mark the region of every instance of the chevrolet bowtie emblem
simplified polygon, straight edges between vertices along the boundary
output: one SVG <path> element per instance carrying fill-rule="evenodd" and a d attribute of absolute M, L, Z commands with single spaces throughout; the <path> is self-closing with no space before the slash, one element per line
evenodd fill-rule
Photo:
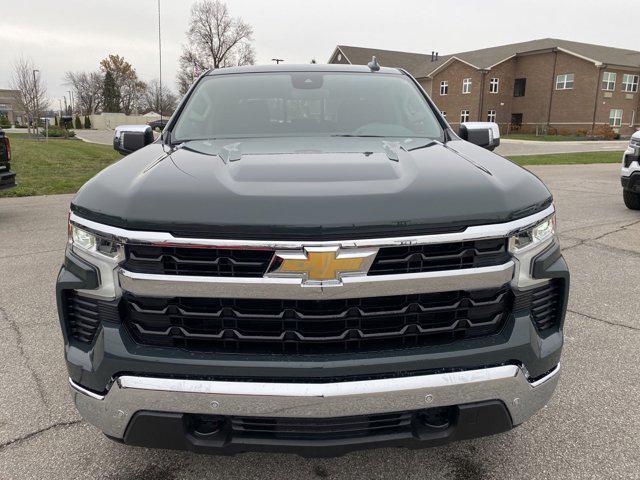
<path fill-rule="evenodd" d="M 303 251 L 280 250 L 275 252 L 274 259 L 267 275 L 271 277 L 286 277 L 301 278 L 304 284 L 340 284 L 343 277 L 348 276 L 366 275 L 379 249 L 343 249 L 337 247 L 306 247 Z"/>

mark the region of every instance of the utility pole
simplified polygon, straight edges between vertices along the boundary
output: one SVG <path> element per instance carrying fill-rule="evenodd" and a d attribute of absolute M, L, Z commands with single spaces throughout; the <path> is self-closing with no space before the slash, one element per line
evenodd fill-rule
<path fill-rule="evenodd" d="M 282 62 L 284 62 L 284 59 L 274 58 L 270 59 L 275 62 L 275 63 L 279 65 Z"/>
<path fill-rule="evenodd" d="M 158 12 L 158 37 L 159 59 L 159 89 L 157 97 L 157 104 L 159 108 L 160 112 L 160 125 L 162 125 L 163 116 L 161 98 L 162 100 L 162 60 L 161 37 L 161 17 L 160 0 L 157 0 Z"/>
<path fill-rule="evenodd" d="M 39 110 L 39 106 L 38 85 L 37 80 L 36 73 L 39 73 L 39 70 L 35 69 L 33 70 L 34 90 L 34 120 L 33 118 L 34 123 L 36 139 L 38 139 L 38 128 Z"/>

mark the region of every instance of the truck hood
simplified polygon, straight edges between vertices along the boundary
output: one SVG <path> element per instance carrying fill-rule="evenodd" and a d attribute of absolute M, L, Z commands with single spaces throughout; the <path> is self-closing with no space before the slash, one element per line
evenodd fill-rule
<path fill-rule="evenodd" d="M 552 195 L 537 177 L 506 159 L 464 141 L 450 141 L 446 145 L 426 139 L 407 140 L 370 138 L 270 138 L 189 142 L 168 155 L 160 144 L 153 144 L 124 158 L 101 172 L 82 187 L 72 202 L 72 211 L 85 218 L 127 229 L 169 231 L 176 235 L 228 238 L 298 240 L 302 239 L 361 238 L 380 236 L 398 236 L 461 230 L 471 225 L 505 222 L 531 214 L 548 207 Z"/>

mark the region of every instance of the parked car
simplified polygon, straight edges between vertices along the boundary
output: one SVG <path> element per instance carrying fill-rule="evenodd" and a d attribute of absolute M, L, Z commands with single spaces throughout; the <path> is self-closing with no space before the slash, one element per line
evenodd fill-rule
<path fill-rule="evenodd" d="M 9 139 L 0 128 L 0 190 L 12 188 L 16 186 L 15 173 L 11 171 L 11 147 Z"/>
<path fill-rule="evenodd" d="M 147 123 L 154 130 L 163 130 L 167 124 L 168 123 L 168 119 L 162 119 L 155 120 Z"/>
<path fill-rule="evenodd" d="M 623 191 L 623 199 L 627 208 L 634 210 L 640 210 L 640 130 L 632 135 L 627 148 L 623 155 L 622 164 L 622 173 L 621 180 Z"/>
<path fill-rule="evenodd" d="M 205 452 L 292 451 L 311 456 L 341 454 L 349 450 L 378 446 L 422 447 L 506 431 L 530 418 L 549 401 L 558 381 L 570 276 L 555 235 L 555 210 L 550 192 L 534 174 L 489 151 L 500 139 L 496 124 L 464 123 L 457 135 L 415 79 L 402 69 L 380 68 L 374 60 L 370 65 L 249 66 L 209 71 L 198 80 L 156 142 L 148 126 L 121 126 L 115 131 L 114 148 L 128 156 L 102 171 L 79 190 L 71 205 L 68 248 L 57 282 L 57 299 L 72 394 L 80 414 L 114 440 L 127 444 Z"/>

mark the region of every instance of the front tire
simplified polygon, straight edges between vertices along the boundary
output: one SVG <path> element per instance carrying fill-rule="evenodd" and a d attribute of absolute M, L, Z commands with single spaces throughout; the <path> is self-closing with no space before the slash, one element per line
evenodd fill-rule
<path fill-rule="evenodd" d="M 640 210 L 640 194 L 629 190 L 623 190 L 623 199 L 625 204 L 627 208 L 634 210 Z"/>

